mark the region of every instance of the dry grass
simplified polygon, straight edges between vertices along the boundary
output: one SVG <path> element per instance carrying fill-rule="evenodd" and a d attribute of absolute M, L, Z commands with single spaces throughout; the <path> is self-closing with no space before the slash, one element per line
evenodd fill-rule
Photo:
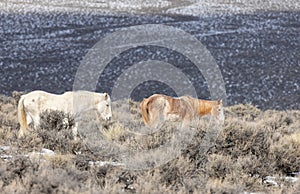
<path fill-rule="evenodd" d="M 179 133 L 176 124 L 164 123 L 159 130 L 153 131 L 143 125 L 139 109 L 139 103 L 131 101 L 119 101 L 113 103 L 113 120 L 109 122 L 99 120 L 88 114 L 82 121 L 79 131 L 81 137 L 77 140 L 73 140 L 70 128 L 74 121 L 71 115 L 55 111 L 43 113 L 41 125 L 39 130 L 30 132 L 25 138 L 17 139 L 18 127 L 16 112 L 16 105 L 13 98 L 5 96 L 0 96 L 0 145 L 10 146 L 10 149 L 0 148 L 0 155 L 12 155 L 12 158 L 0 159 L 0 190 L 4 193 L 93 193 L 101 192 L 110 193 L 237 193 L 244 191 L 250 192 L 277 193 L 292 193 L 300 190 L 300 181 L 291 184 L 279 178 L 299 171 L 300 165 L 300 111 L 295 110 L 279 111 L 270 110 L 262 111 L 251 105 L 238 105 L 226 108 L 226 118 L 225 123 L 214 145 L 205 153 L 198 151 L 210 123 L 205 119 L 195 122 L 193 126 L 196 130 L 188 145 L 180 150 L 179 155 L 166 163 L 151 169 L 137 171 L 125 169 L 120 166 L 91 166 L 90 161 L 103 161 L 120 162 L 117 147 L 108 146 L 112 142 L 120 147 L 140 152 L 159 148 L 174 137 L 174 133 Z M 57 154 L 53 156 L 45 156 L 44 160 L 36 161 L 30 160 L 23 155 L 43 148 L 47 148 L 52 150 Z M 279 187 L 271 186 L 264 182 L 267 176 L 278 177 Z M 66 126 L 62 121 L 63 117 L 68 119 L 70 126 Z M 161 153 L 152 157 L 158 158 L 167 153 Z M 140 135 L 141 131 L 148 135 Z"/>
<path fill-rule="evenodd" d="M 111 141 L 114 140 L 118 140 L 127 130 L 126 128 L 119 123 L 117 122 L 116 122 L 112 124 L 109 129 L 105 129 L 105 128 L 100 129 L 101 132 L 105 138 Z"/>

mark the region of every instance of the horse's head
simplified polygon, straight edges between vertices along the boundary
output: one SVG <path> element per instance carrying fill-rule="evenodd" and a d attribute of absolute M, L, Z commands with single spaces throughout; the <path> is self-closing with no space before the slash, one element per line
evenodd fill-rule
<path fill-rule="evenodd" d="M 105 93 L 101 96 L 101 99 L 99 101 L 97 105 L 97 109 L 99 113 L 104 120 L 108 120 L 112 117 L 111 104 L 111 100 L 109 94 Z"/>
<path fill-rule="evenodd" d="M 214 115 L 216 119 L 222 123 L 224 123 L 225 118 L 224 114 L 224 110 L 223 106 L 222 99 L 221 99 L 217 101 L 215 105 L 212 109 L 212 111 L 213 117 Z"/>

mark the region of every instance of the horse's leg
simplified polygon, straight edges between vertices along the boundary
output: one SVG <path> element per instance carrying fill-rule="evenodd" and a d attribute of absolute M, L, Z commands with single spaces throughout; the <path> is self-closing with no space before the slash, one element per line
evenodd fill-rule
<path fill-rule="evenodd" d="M 31 116 L 29 115 L 26 116 L 27 123 L 28 127 L 33 121 L 33 120 Z"/>
<path fill-rule="evenodd" d="M 75 122 L 75 124 L 73 128 L 72 127 L 72 132 L 74 140 L 77 140 L 78 132 L 78 122 Z"/>
<path fill-rule="evenodd" d="M 33 120 L 34 128 L 35 129 L 37 129 L 39 127 L 40 121 L 40 117 L 39 116 L 35 116 L 31 119 Z"/>
<path fill-rule="evenodd" d="M 24 128 L 20 128 L 18 135 L 19 138 L 24 136 L 25 132 L 25 129 Z"/>

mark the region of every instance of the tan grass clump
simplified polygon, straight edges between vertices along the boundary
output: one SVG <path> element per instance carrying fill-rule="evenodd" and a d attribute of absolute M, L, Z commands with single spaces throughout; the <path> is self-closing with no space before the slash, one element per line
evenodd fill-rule
<path fill-rule="evenodd" d="M 104 136 L 107 140 L 117 140 L 128 130 L 118 122 L 114 122 L 116 123 L 111 124 L 108 129 L 104 128 L 101 128 L 100 130 Z"/>

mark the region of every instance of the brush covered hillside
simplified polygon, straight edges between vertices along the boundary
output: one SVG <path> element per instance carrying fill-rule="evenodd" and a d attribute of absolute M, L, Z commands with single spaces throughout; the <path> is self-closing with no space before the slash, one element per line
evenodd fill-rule
<path fill-rule="evenodd" d="M 137 170 L 126 168 L 120 159 L 120 151 L 107 146 L 106 145 L 112 142 L 122 148 L 139 152 L 151 150 L 162 146 L 171 139 L 174 134 L 174 125 L 166 123 L 158 130 L 145 137 L 141 137 L 136 134 L 140 129 L 145 129 L 141 116 L 138 102 L 128 100 L 113 102 L 113 119 L 107 122 L 102 121 L 93 114 L 86 114 L 81 123 L 78 130 L 81 137 L 76 140 L 72 138 L 70 126 L 74 123 L 74 118 L 61 112 L 49 111 L 42 114 L 42 121 L 38 130 L 30 132 L 26 137 L 19 139 L 17 137 L 19 126 L 17 119 L 16 97 L 0 96 L 0 187 L 1 193 L 98 193 L 102 191 L 106 193 L 240 193 L 244 192 L 275 193 L 294 193 L 300 190 L 300 182 L 297 177 L 300 169 L 300 110 L 277 111 L 273 110 L 263 111 L 249 104 L 226 107 L 225 112 L 225 123 L 218 135 L 212 147 L 206 152 L 200 152 L 199 148 L 208 128 L 208 121 L 205 117 L 195 126 L 196 132 L 187 145 L 180 150 L 177 156 L 158 166 Z M 63 118 L 68 118 L 68 123 L 63 122 Z M 158 158 L 166 153 L 154 156 Z"/>

